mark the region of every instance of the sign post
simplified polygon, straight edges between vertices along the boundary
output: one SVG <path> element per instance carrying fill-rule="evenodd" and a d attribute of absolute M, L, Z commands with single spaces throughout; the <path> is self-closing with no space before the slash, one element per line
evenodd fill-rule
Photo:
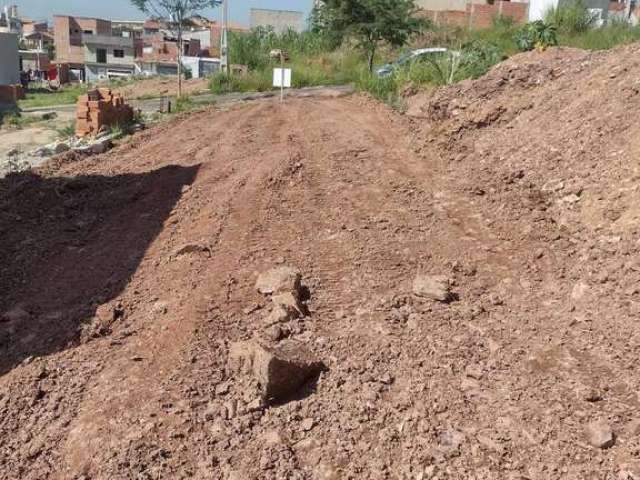
<path fill-rule="evenodd" d="M 287 53 L 281 50 L 272 50 L 270 53 L 271 58 L 280 58 L 280 68 L 274 68 L 273 75 L 273 87 L 280 87 L 280 101 L 284 102 L 284 88 L 291 88 L 291 79 L 292 73 L 291 69 L 285 69 L 285 62 L 288 58 Z"/>

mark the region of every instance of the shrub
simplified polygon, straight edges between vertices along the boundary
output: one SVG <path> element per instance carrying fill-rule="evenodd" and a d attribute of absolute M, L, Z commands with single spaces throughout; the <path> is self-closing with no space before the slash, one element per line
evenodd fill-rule
<path fill-rule="evenodd" d="M 386 103 L 394 104 L 398 101 L 398 95 L 399 85 L 403 83 L 399 77 L 401 75 L 396 74 L 385 77 L 379 77 L 370 73 L 365 67 L 360 72 L 355 83 L 358 90 L 364 91 L 369 93 L 374 97 Z"/>
<path fill-rule="evenodd" d="M 173 110 L 175 113 L 179 113 L 187 111 L 193 109 L 194 105 L 193 101 L 190 96 L 184 94 L 183 96 L 176 98 L 174 103 Z"/>
<path fill-rule="evenodd" d="M 492 43 L 485 42 L 480 40 L 474 40 L 462 46 L 461 51 L 463 56 L 462 69 L 464 78 L 477 78 L 485 74 L 491 67 L 507 58 L 506 52 L 496 45 Z"/>
<path fill-rule="evenodd" d="M 519 29 L 515 36 L 515 41 L 520 51 L 529 51 L 534 49 L 534 48 L 543 50 L 550 46 L 558 45 L 556 27 L 539 20 L 533 22 L 529 22 Z"/>

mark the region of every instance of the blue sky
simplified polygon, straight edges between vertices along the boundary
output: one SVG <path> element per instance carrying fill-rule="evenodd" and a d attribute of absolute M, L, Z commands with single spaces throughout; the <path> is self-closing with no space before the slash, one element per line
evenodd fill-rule
<path fill-rule="evenodd" d="M 35 19 L 50 19 L 53 14 L 63 14 L 83 16 L 92 16 L 115 20 L 134 19 L 141 19 L 145 17 L 136 8 L 132 6 L 130 0 L 0 0 L 0 5 L 7 3 L 17 4 L 21 15 Z M 304 11 L 307 15 L 311 8 L 312 0 L 229 0 L 231 19 L 245 24 L 249 24 L 249 8 L 269 8 Z M 219 18 L 221 9 L 205 11 L 206 16 L 213 18 Z"/>

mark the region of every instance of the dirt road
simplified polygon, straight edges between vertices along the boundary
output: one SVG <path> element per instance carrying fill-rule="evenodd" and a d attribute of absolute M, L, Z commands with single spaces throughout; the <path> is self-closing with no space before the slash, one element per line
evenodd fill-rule
<path fill-rule="evenodd" d="M 229 479 L 604 478 L 632 463 L 635 450 L 628 430 L 638 405 L 633 386 L 639 378 L 612 344 L 592 345 L 613 324 L 606 318 L 575 321 L 588 290 L 558 272 L 581 260 L 545 241 L 517 233 L 482 196 L 462 190 L 451 162 L 417 141 L 410 121 L 366 98 L 294 99 L 284 105 L 268 101 L 191 114 L 137 135 L 133 141 L 105 155 L 50 167 L 39 176 L 18 175 L 1 181 L 4 197 L 0 218 L 2 236 L 0 304 L 12 312 L 0 326 L 0 479 L 147 479 L 168 478 Z M 279 406 L 255 409 L 256 386 L 227 367 L 230 342 L 258 337 L 273 343 L 284 335 L 304 344 L 328 367 L 307 395 Z M 309 292 L 308 315 L 274 330 L 264 322 L 270 306 L 254 287 L 258 274 L 279 264 L 299 267 Z M 418 273 L 448 276 L 456 300 L 445 304 L 413 296 L 412 282 Z M 593 449 L 584 438 L 584 425 L 603 416 L 613 421 L 619 439 L 614 450 Z"/>

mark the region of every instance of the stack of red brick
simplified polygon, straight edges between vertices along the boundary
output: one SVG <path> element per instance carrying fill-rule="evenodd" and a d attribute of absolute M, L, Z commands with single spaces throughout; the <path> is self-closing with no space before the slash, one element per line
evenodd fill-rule
<path fill-rule="evenodd" d="M 132 107 L 125 103 L 123 97 L 107 88 L 101 88 L 91 91 L 79 98 L 77 106 L 76 136 L 96 135 L 104 126 L 109 127 L 115 125 L 123 125 L 133 120 L 134 114 Z"/>
<path fill-rule="evenodd" d="M 12 105 L 16 104 L 18 100 L 25 98 L 23 87 L 20 85 L 0 85 L 0 104 L 7 104 Z"/>

